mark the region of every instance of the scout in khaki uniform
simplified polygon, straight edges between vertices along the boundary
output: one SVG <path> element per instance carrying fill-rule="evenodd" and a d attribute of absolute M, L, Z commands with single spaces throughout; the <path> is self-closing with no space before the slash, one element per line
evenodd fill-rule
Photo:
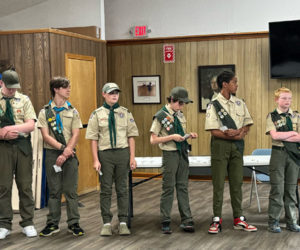
<path fill-rule="evenodd" d="M 78 141 L 80 131 L 82 125 L 78 111 L 67 101 L 70 95 L 70 83 L 68 79 L 60 77 L 55 77 L 50 82 L 50 89 L 52 98 L 48 104 L 40 111 L 38 119 L 38 126 L 41 130 L 44 142 L 44 148 L 46 149 L 45 158 L 45 164 L 48 188 L 49 188 L 49 199 L 48 203 L 49 213 L 47 217 L 47 226 L 40 232 L 40 236 L 49 236 L 60 231 L 58 226 L 61 216 L 61 198 L 63 193 L 66 199 L 68 231 L 75 236 L 80 236 L 84 235 L 84 230 L 79 225 L 78 199 L 77 194 L 78 172 L 78 160 L 75 153 L 75 147 Z"/>
<path fill-rule="evenodd" d="M 299 143 L 300 141 L 300 117 L 299 113 L 291 110 L 290 108 L 292 101 L 292 92 L 288 89 L 283 87 L 276 90 L 275 93 L 275 101 L 277 104 L 277 108 L 267 116 L 266 134 L 271 135 L 272 141 L 272 151 L 269 169 L 271 186 L 269 201 L 269 222 L 269 231 L 276 233 L 280 233 L 279 221 L 282 210 L 285 209 L 286 227 L 289 230 L 295 232 L 300 232 L 300 227 L 297 223 L 296 206 L 297 201 L 296 196 L 296 192 L 300 161 Z"/>
<path fill-rule="evenodd" d="M 112 235 L 112 230 L 111 221 L 113 216 L 110 210 L 111 206 L 112 184 L 115 182 L 117 197 L 119 225 L 119 235 L 129 235 L 130 233 L 126 223 L 128 220 L 128 178 L 129 165 L 131 170 L 136 169 L 135 152 L 135 142 L 134 137 L 138 135 L 138 130 L 132 114 L 125 108 L 118 104 L 120 88 L 116 83 L 107 83 L 103 86 L 102 95 L 105 100 L 104 104 L 93 112 L 89 120 L 86 135 L 86 139 L 91 140 L 91 146 L 93 158 L 93 166 L 99 173 L 101 186 L 100 201 L 101 213 L 104 225 L 101 231 L 101 236 L 108 236 Z"/>
<path fill-rule="evenodd" d="M 171 219 L 170 215 L 172 207 L 175 187 L 177 192 L 178 206 L 181 218 L 181 223 L 180 227 L 187 232 L 194 232 L 194 224 L 192 218 L 189 202 L 188 189 L 189 162 L 188 157 L 189 145 L 186 140 L 189 138 L 193 139 L 198 137 L 197 133 L 192 133 L 186 134 L 186 120 L 182 112 L 184 105 L 192 102 L 188 97 L 188 93 L 186 89 L 182 87 L 176 87 L 171 90 L 170 96 L 167 98 L 168 102 L 164 107 L 155 114 L 152 125 L 150 129 L 151 135 L 150 140 L 151 144 L 158 144 L 163 153 L 163 174 L 162 191 L 160 205 L 160 209 L 162 225 L 162 232 L 165 234 L 170 234 L 172 233 L 170 225 Z"/>
<path fill-rule="evenodd" d="M 213 188 L 213 212 L 214 216 L 208 232 L 214 234 L 221 231 L 222 218 L 222 210 L 224 186 L 226 172 L 228 172 L 231 202 L 233 211 L 234 223 L 234 229 L 241 229 L 247 231 L 257 231 L 256 227 L 247 224 L 242 209 L 242 193 L 243 171 L 243 160 L 244 138 L 253 122 L 244 101 L 234 96 L 237 90 L 237 79 L 234 73 L 229 71 L 223 71 L 217 78 L 218 85 L 221 91 L 218 95 L 207 108 L 206 115 L 205 130 L 211 131 L 211 161 Z"/>
<path fill-rule="evenodd" d="M 15 178 L 19 194 L 20 203 L 20 214 L 22 219 L 20 224 L 23 228 L 23 232 L 28 237 L 33 237 L 38 235 L 33 225 L 34 207 L 34 203 L 32 193 L 32 149 L 30 139 L 30 134 L 34 129 L 36 119 L 36 115 L 30 99 L 16 90 L 20 87 L 18 75 L 14 70 L 7 70 L 2 73 L 2 86 L 0 94 L 0 239 L 5 239 L 10 233 L 12 226 L 13 213 L 11 203 L 13 176 Z"/>

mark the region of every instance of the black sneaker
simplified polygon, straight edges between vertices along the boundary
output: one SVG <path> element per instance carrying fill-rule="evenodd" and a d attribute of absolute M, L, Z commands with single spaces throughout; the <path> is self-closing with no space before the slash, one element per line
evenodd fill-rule
<path fill-rule="evenodd" d="M 189 221 L 189 222 L 182 223 L 180 226 L 180 228 L 181 228 L 186 232 L 195 232 L 194 224 L 193 221 Z"/>
<path fill-rule="evenodd" d="M 171 234 L 172 232 L 171 228 L 170 227 L 170 222 L 162 222 L 162 230 L 163 234 Z"/>
<path fill-rule="evenodd" d="M 53 224 L 47 224 L 45 228 L 40 232 L 39 236 L 48 237 L 46 236 L 51 236 L 51 235 L 59 232 L 60 230 L 58 226 Z"/>
<path fill-rule="evenodd" d="M 80 227 L 78 223 L 74 223 L 73 225 L 69 226 L 68 227 L 68 231 L 74 235 L 75 236 L 83 236 L 85 234 L 84 230 Z"/>

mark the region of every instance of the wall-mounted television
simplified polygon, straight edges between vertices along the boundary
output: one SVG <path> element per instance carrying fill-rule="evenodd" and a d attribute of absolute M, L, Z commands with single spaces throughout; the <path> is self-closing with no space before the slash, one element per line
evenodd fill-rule
<path fill-rule="evenodd" d="M 300 20 L 296 20 L 292 21 L 270 22 L 269 25 L 269 31 L 270 53 L 270 72 L 271 78 L 300 78 Z"/>

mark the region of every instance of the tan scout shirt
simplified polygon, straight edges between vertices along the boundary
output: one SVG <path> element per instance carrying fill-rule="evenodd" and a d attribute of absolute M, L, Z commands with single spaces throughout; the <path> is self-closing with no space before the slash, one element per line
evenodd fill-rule
<path fill-rule="evenodd" d="M 248 110 L 244 101 L 240 99 L 235 96 L 231 95 L 230 99 L 228 101 L 220 92 L 214 100 L 218 100 L 223 107 L 228 113 L 234 121 L 237 127 L 237 129 L 239 129 L 245 126 L 253 124 L 253 121 Z M 215 108 L 213 104 L 209 104 L 207 108 L 206 113 L 205 130 L 208 130 L 219 129 L 223 126 L 219 117 L 216 112 Z"/>
<path fill-rule="evenodd" d="M 79 128 L 79 129 L 83 127 L 82 124 L 79 113 L 78 112 L 75 108 L 72 108 L 68 107 L 67 103 L 65 102 L 64 106 L 66 109 L 60 112 L 60 116 L 62 121 L 63 127 L 63 134 L 66 141 L 66 143 L 68 143 L 72 136 L 72 130 L 75 129 Z M 46 119 L 45 109 L 43 108 L 40 112 L 38 118 L 38 122 L 37 124 L 38 128 L 44 128 L 48 127 L 48 123 Z M 44 147 L 48 149 L 55 149 L 55 148 L 45 142 L 44 143 Z M 51 104 L 51 108 L 52 112 L 55 116 L 56 113 L 53 109 L 56 105 L 53 101 Z M 49 128 L 49 135 L 55 138 L 55 137 L 51 130 Z"/>
<path fill-rule="evenodd" d="M 36 120 L 37 118 L 32 104 L 28 96 L 27 96 L 16 91 L 15 95 L 10 102 L 13 109 L 14 119 L 16 125 L 17 125 L 25 123 L 25 121 L 30 120 Z M 0 90 L 0 116 L 4 115 L 4 114 L 6 110 L 6 99 L 5 101 L 2 94 Z M 29 135 L 28 133 L 27 136 Z"/>
<path fill-rule="evenodd" d="M 159 137 L 169 136 L 168 132 L 164 126 L 159 122 L 157 118 L 155 118 L 150 129 L 150 132 L 153 133 Z M 165 143 L 160 143 L 159 146 L 161 150 L 170 151 L 177 151 L 176 144 L 174 141 L 170 141 Z M 177 116 L 180 122 L 185 133 L 186 133 L 186 120 L 182 112 L 180 111 L 178 111 L 178 115 Z M 169 112 L 168 116 L 169 115 L 171 119 L 171 122 L 174 122 L 174 116 L 175 112 L 170 108 L 168 104 L 165 106 Z"/>
<path fill-rule="evenodd" d="M 291 114 L 291 118 L 293 127 L 293 131 L 300 133 L 300 114 L 297 112 L 293 112 L 292 109 L 289 109 L 288 113 Z M 275 130 L 276 132 L 276 128 L 271 118 L 271 113 L 269 113 L 267 117 L 266 126 L 266 133 L 267 135 L 270 134 L 270 131 Z M 272 137 L 272 145 L 277 146 L 283 147 L 284 146 L 281 140 L 274 140 Z M 278 108 L 276 109 L 278 113 L 279 114 L 284 113 L 278 109 Z M 286 118 L 284 117 L 281 118 L 286 122 Z"/>
<path fill-rule="evenodd" d="M 86 139 L 93 140 L 98 140 L 98 149 L 102 151 L 103 150 L 111 149 L 108 120 L 109 114 L 110 111 L 105 107 L 101 106 L 93 112 L 89 120 L 87 129 L 86 134 Z M 137 126 L 131 113 L 124 107 L 121 106 L 115 109 L 114 109 L 116 125 L 116 148 L 128 148 L 128 137 L 134 137 L 139 135 Z"/>

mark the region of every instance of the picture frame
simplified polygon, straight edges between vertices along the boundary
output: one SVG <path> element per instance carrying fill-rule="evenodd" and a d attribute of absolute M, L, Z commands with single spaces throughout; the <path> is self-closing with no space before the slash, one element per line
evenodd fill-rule
<path fill-rule="evenodd" d="M 235 65 L 233 64 L 229 64 L 225 65 L 216 65 L 198 66 L 198 78 L 199 100 L 199 112 L 206 112 L 206 108 L 208 104 L 214 98 L 215 98 L 219 91 L 218 85 L 217 84 L 216 79 L 219 74 L 225 70 L 227 70 L 231 71 L 235 73 Z"/>
<path fill-rule="evenodd" d="M 132 85 L 133 95 L 133 104 L 160 104 L 161 102 L 161 90 L 160 75 L 141 75 L 139 76 L 132 76 L 132 81 L 133 87 Z"/>

